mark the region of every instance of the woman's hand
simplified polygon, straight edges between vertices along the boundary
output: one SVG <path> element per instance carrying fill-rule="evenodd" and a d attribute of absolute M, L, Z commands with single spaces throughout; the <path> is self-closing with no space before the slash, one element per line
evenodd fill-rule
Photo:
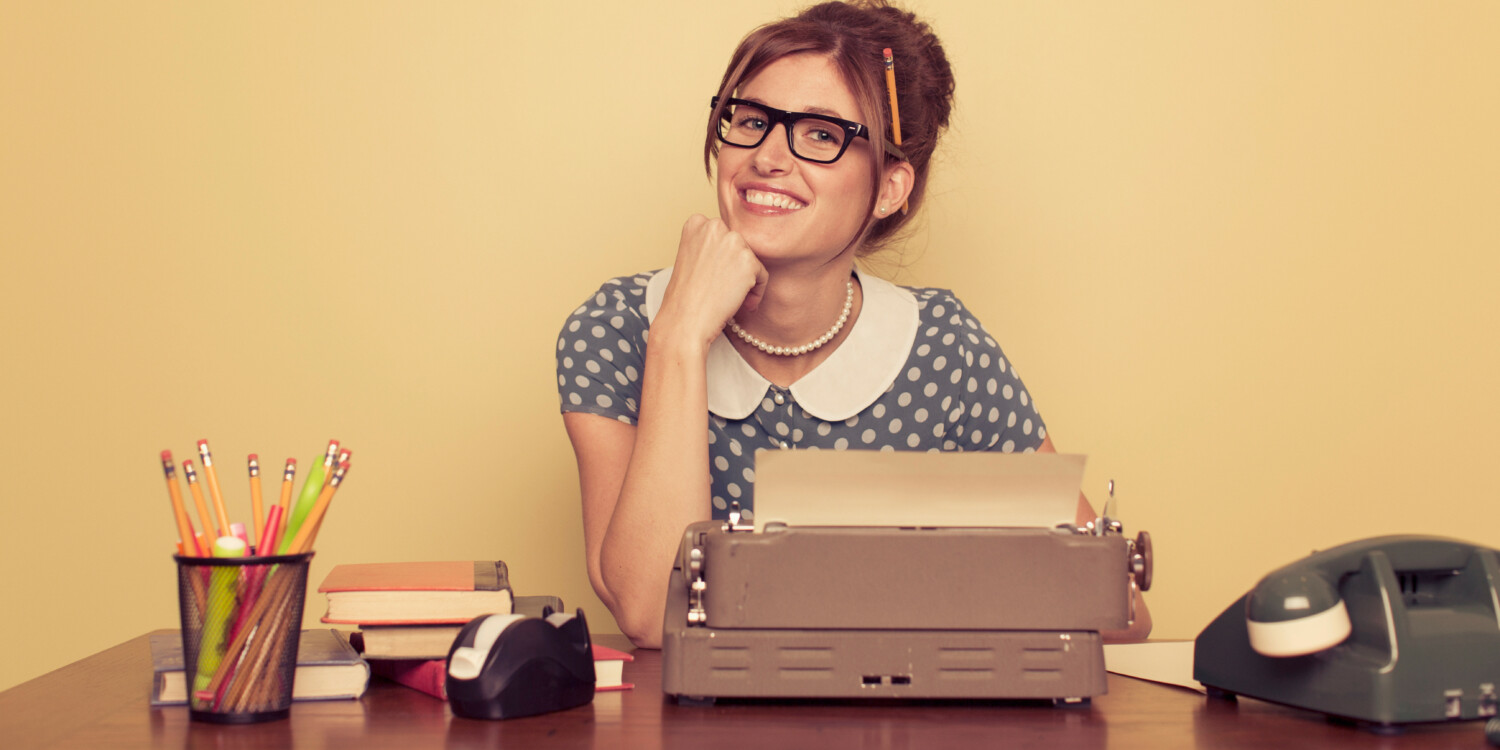
<path fill-rule="evenodd" d="M 671 278 L 664 296 L 660 318 L 665 317 L 708 346 L 731 318 L 742 311 L 754 311 L 763 297 L 769 274 L 743 238 L 720 219 L 693 214 L 684 225 Z"/>

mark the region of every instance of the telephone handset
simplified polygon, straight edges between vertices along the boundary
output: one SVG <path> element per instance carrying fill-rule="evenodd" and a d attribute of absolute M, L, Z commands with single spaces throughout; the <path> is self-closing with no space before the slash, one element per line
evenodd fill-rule
<path fill-rule="evenodd" d="M 1383 554 L 1405 589 L 1420 602 L 1419 583 L 1426 577 L 1434 582 L 1463 568 L 1475 552 L 1475 546 L 1446 539 L 1415 537 L 1384 537 L 1354 542 L 1314 554 L 1267 574 L 1249 593 L 1245 612 L 1250 646 L 1261 654 L 1274 657 L 1301 656 L 1330 648 L 1344 641 L 1351 633 L 1351 620 L 1338 588 L 1347 576 L 1357 574 L 1371 553 Z"/>
<path fill-rule="evenodd" d="M 1271 572 L 1202 631 L 1195 646 L 1195 678 L 1219 695 L 1241 694 L 1380 725 L 1496 716 L 1500 678 L 1500 552 L 1445 538 L 1402 535 L 1361 540 L 1318 552 Z"/>

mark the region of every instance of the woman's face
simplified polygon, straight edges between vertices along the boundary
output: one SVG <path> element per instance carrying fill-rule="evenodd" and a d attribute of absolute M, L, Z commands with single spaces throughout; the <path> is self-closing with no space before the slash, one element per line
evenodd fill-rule
<path fill-rule="evenodd" d="M 745 240 L 761 261 L 769 266 L 805 261 L 824 264 L 844 251 L 864 222 L 871 195 L 870 174 L 871 147 L 867 140 L 855 138 L 841 158 L 830 165 L 803 161 L 790 152 L 784 125 L 777 125 L 755 149 L 721 145 L 716 165 L 720 217 Z M 830 59 L 820 55 L 802 54 L 779 59 L 741 85 L 735 96 L 784 110 L 824 114 L 863 123 L 854 98 Z"/>

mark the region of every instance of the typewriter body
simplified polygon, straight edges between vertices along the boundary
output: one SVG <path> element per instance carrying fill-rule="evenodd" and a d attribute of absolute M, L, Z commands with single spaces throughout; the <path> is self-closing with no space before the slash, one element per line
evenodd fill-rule
<path fill-rule="evenodd" d="M 1044 699 L 1079 704 L 1107 689 L 1100 631 L 1126 628 L 1132 618 L 1129 578 L 1149 587 L 1150 561 L 1149 536 L 1128 540 L 1108 518 L 1093 526 L 1007 527 L 956 524 L 951 517 L 936 525 L 862 525 L 857 513 L 841 526 L 813 513 L 805 525 L 760 520 L 752 526 L 732 511 L 729 522 L 705 521 L 687 527 L 671 578 L 663 633 L 663 691 L 682 700 L 709 701 L 719 698 L 773 698 Z M 910 459 L 939 472 L 955 465 L 930 466 L 931 459 Z"/>

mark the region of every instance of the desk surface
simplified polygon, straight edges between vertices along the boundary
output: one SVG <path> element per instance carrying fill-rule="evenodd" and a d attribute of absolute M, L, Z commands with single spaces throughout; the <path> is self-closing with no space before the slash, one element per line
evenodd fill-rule
<path fill-rule="evenodd" d="M 599 693 L 591 705 L 556 714 L 499 722 L 454 718 L 444 702 L 376 678 L 361 701 L 295 702 L 288 720 L 248 726 L 223 726 L 190 722 L 186 707 L 150 708 L 147 697 L 152 678 L 147 635 L 141 636 L 0 693 L 0 746 L 23 748 L 194 748 L 478 748 L 515 747 L 702 748 L 861 747 L 896 748 L 963 747 L 1160 748 L 1485 748 L 1479 723 L 1413 727 L 1399 736 L 1380 736 L 1352 727 L 1327 723 L 1317 715 L 1247 699 L 1236 702 L 1209 700 L 1193 692 L 1110 675 L 1107 695 L 1096 698 L 1090 707 L 1073 709 L 1019 702 L 769 702 L 723 703 L 709 707 L 678 707 L 660 692 L 660 652 L 639 650 L 624 674 L 635 690 Z M 620 636 L 600 636 L 601 644 L 629 648 Z"/>

